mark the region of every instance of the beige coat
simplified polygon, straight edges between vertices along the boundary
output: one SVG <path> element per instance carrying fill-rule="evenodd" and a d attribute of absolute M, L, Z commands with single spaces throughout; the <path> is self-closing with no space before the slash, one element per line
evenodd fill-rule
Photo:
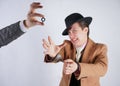
<path fill-rule="evenodd" d="M 81 86 L 100 86 L 100 85 L 99 81 L 101 76 L 104 76 L 107 70 L 108 63 L 107 58 L 107 49 L 106 45 L 93 42 L 91 39 L 88 39 L 88 42 L 86 46 L 82 56 L 82 61 L 78 64 L 80 64 L 80 73 L 79 77 L 75 77 L 79 80 L 81 80 Z M 66 40 L 67 41 L 63 41 L 67 43 L 67 45 L 58 53 L 60 54 L 62 58 L 61 61 L 64 61 L 66 59 L 71 59 L 75 60 L 76 56 L 75 58 L 76 54 L 76 49 L 75 49 L 70 41 Z M 65 75 L 64 72 L 61 80 L 60 85 L 61 86 L 69 86 L 71 77 L 71 75 Z M 45 57 L 45 61 L 48 62 L 54 62 L 54 59 L 50 59 L 50 58 L 47 54 Z"/>

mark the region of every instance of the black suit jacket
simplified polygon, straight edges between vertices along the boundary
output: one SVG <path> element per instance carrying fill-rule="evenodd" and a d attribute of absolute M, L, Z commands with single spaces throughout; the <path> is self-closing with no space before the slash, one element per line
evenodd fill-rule
<path fill-rule="evenodd" d="M 0 30 L 0 47 L 7 45 L 7 44 L 16 39 L 24 33 L 25 32 L 21 31 L 19 24 L 21 22 L 17 22 L 17 23 L 12 24 Z"/>

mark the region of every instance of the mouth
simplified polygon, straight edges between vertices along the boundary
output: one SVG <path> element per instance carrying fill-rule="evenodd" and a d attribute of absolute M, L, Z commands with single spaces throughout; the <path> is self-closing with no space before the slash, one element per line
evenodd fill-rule
<path fill-rule="evenodd" d="M 72 44 L 73 43 L 77 43 L 78 39 L 79 38 L 74 38 L 76 39 L 71 39 Z"/>

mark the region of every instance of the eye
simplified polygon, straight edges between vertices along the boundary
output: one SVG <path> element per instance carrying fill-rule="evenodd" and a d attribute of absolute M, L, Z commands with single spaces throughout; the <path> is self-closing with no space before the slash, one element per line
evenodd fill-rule
<path fill-rule="evenodd" d="M 68 35 L 69 34 L 72 32 L 68 31 Z"/>
<path fill-rule="evenodd" d="M 71 32 L 76 33 L 77 33 L 77 30 L 75 29 Z"/>
<path fill-rule="evenodd" d="M 71 34 L 77 34 L 78 33 L 78 29 L 71 29 L 73 30 L 69 30 L 68 33 L 69 34 L 73 33 Z"/>

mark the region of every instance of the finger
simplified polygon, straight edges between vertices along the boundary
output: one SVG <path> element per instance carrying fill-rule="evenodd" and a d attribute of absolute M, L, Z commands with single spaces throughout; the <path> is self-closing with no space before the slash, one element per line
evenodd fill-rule
<path fill-rule="evenodd" d="M 36 10 L 34 9 L 42 8 L 43 7 L 39 2 L 35 2 L 31 4 L 30 7 L 31 7 L 30 11 L 33 12 Z"/>
<path fill-rule="evenodd" d="M 44 7 L 40 5 L 34 5 L 36 6 L 31 6 L 31 10 L 34 11 L 36 9 Z"/>
<path fill-rule="evenodd" d="M 41 41 L 43 41 L 43 45 L 44 44 L 48 47 L 51 45 L 44 39 Z"/>
<path fill-rule="evenodd" d="M 50 44 L 54 44 L 54 43 L 51 38 L 52 37 L 48 36 L 48 40 Z"/>
<path fill-rule="evenodd" d="M 38 6 L 42 7 L 41 3 L 39 2 L 33 2 L 30 6 L 34 8 L 35 7 L 40 7 Z"/>
<path fill-rule="evenodd" d="M 65 69 L 65 74 L 71 74 L 72 73 L 70 69 L 66 70 Z"/>
<path fill-rule="evenodd" d="M 37 17 L 44 17 L 44 15 L 39 13 L 28 13 L 28 17 L 30 18 Z"/>
<path fill-rule="evenodd" d="M 66 67 L 72 68 L 74 66 L 72 64 L 68 63 L 67 63 Z"/>
<path fill-rule="evenodd" d="M 29 20 L 32 24 L 33 25 L 44 25 L 44 23 L 43 22 L 39 22 L 39 21 L 33 18 Z"/>
<path fill-rule="evenodd" d="M 38 5 L 41 3 L 39 2 L 33 2 L 31 5 L 37 4 Z"/>
<path fill-rule="evenodd" d="M 72 64 L 74 61 L 72 59 L 68 59 L 64 61 L 65 63 Z"/>
<path fill-rule="evenodd" d="M 45 44 L 43 44 L 43 46 L 47 51 L 49 49 L 47 45 Z"/>
<path fill-rule="evenodd" d="M 65 63 L 63 69 L 63 70 L 65 74 L 70 74 L 70 70 L 71 70 L 68 66 L 67 68 Z"/>
<path fill-rule="evenodd" d="M 44 25 L 44 23 L 42 22 L 40 22 L 36 20 L 34 20 L 35 25 Z"/>
<path fill-rule="evenodd" d="M 68 67 L 67 65 L 66 70 L 71 70 L 72 69 L 69 65 Z"/>

